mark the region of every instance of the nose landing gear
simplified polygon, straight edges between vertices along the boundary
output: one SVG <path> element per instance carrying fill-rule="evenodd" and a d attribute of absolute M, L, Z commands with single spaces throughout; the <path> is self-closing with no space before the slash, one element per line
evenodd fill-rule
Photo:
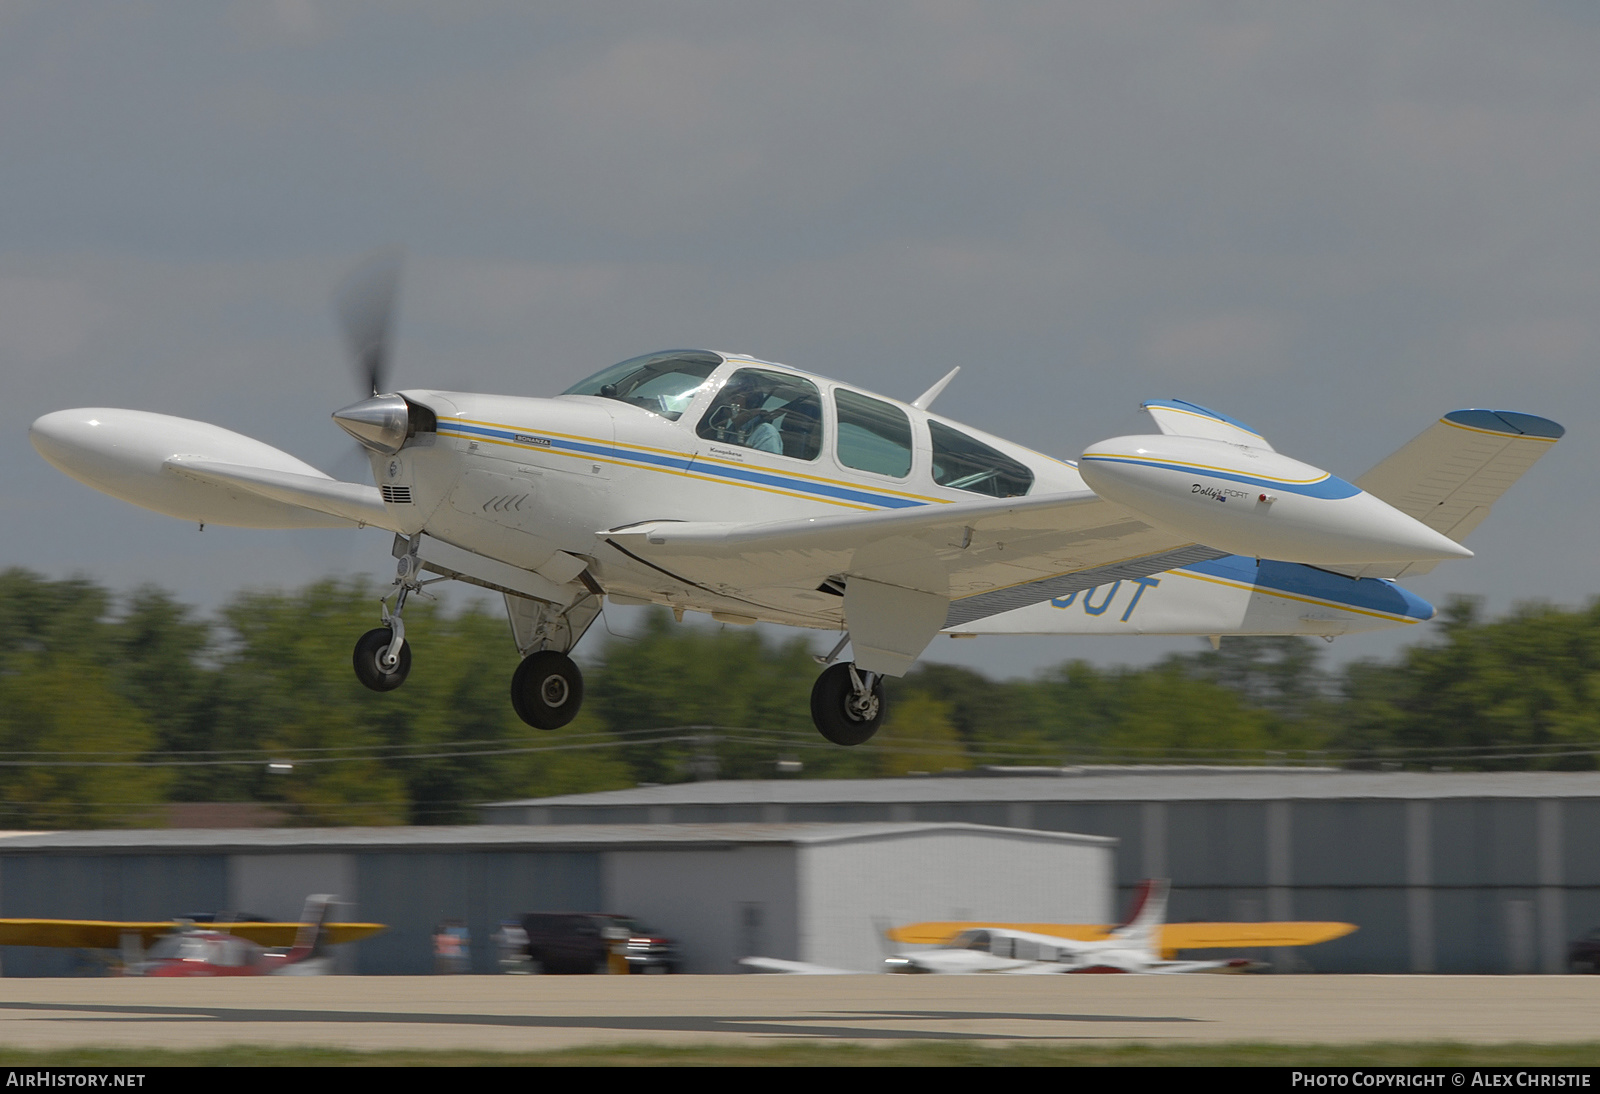
<path fill-rule="evenodd" d="M 400 585 L 393 614 L 389 611 L 386 598 L 382 602 L 382 626 L 366 632 L 358 641 L 353 652 L 353 665 L 356 676 L 364 686 L 374 691 L 385 692 L 394 690 L 404 683 L 411 667 L 411 651 L 405 639 L 403 611 L 408 595 L 414 590 L 426 598 L 430 595 L 421 591 L 421 582 L 416 582 L 414 560 L 402 557 L 396 584 Z"/>
<path fill-rule="evenodd" d="M 837 745 L 850 746 L 863 744 L 879 730 L 885 710 L 881 675 L 857 669 L 853 662 L 835 663 L 820 675 L 813 688 L 811 699 L 811 711 L 814 723 L 824 738 Z"/>
<path fill-rule="evenodd" d="M 353 665 L 357 678 L 369 689 L 380 692 L 387 692 L 399 687 L 406 679 L 411 663 L 411 650 L 401 634 L 398 653 L 391 658 L 396 635 L 386 626 L 367 631 L 358 641 L 353 652 Z"/>

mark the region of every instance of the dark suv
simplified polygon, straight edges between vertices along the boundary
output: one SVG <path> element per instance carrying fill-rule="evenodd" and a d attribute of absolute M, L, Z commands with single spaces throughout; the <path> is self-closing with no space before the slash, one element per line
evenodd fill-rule
<path fill-rule="evenodd" d="M 1572 943 L 1569 950 L 1569 970 L 1574 973 L 1593 973 L 1600 972 L 1600 928 L 1596 928 L 1582 938 Z"/>
<path fill-rule="evenodd" d="M 521 924 L 528 937 L 528 951 L 532 972 L 557 973 L 674 973 L 678 970 L 679 957 L 676 945 L 672 940 L 653 932 L 626 916 L 595 913 L 530 913 L 522 917 Z"/>

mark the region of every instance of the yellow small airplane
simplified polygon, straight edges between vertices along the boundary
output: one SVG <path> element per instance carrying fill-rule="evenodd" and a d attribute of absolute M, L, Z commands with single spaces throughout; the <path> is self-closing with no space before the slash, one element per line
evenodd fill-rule
<path fill-rule="evenodd" d="M 138 934 L 142 946 L 148 946 L 158 939 L 199 925 L 208 932 L 230 934 L 266 947 L 291 946 L 303 924 L 291 922 L 214 922 L 198 924 L 183 920 L 143 921 L 114 921 L 12 918 L 0 920 L 0 945 L 95 949 L 119 949 L 125 935 Z M 364 939 L 385 930 L 385 925 L 369 923 L 330 923 L 323 926 L 325 944 L 336 944 Z"/>
<path fill-rule="evenodd" d="M 1357 930 L 1357 925 L 1341 922 L 1271 921 L 1265 922 L 1208 922 L 1166 923 L 1159 928 L 1158 945 L 1164 958 L 1170 960 L 1181 950 L 1212 948 L 1270 948 L 1311 945 L 1342 937 Z M 1001 929 L 1089 942 L 1105 941 L 1116 925 L 928 921 L 892 928 L 886 933 L 891 940 L 908 944 L 944 945 L 963 932 L 974 929 Z"/>
<path fill-rule="evenodd" d="M 329 894 L 317 894 L 308 898 L 301 922 L 276 922 L 205 915 L 162 921 L 114 921 L 47 919 L 0 919 L 0 945 L 12 945 L 121 951 L 121 975 L 172 977 L 263 975 L 325 971 L 313 960 L 322 956 L 323 946 L 358 940 L 386 930 L 385 924 L 326 922 L 335 899 Z"/>

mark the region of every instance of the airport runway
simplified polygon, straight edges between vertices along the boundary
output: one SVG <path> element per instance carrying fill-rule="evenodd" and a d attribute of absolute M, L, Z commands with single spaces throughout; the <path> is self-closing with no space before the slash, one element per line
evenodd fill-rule
<path fill-rule="evenodd" d="M 313 1044 L 363 1049 L 462 1048 L 526 1051 L 608 1043 L 767 1043 L 792 1039 L 1113 1042 L 1589 1041 L 1600 1038 L 1600 977 L 1130 976 L 746 976 L 524 977 L 519 976 L 256 978 L 198 980 L 0 979 L 0 1045 L 39 1048 L 86 1044 L 124 1044 L 182 1048 L 234 1043 Z"/>

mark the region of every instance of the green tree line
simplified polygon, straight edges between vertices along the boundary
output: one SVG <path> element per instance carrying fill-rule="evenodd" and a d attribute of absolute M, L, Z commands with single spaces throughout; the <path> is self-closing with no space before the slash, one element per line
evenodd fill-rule
<path fill-rule="evenodd" d="M 86 579 L 54 581 L 15 568 L 0 574 L 0 828 L 160 825 L 168 802 L 266 803 L 293 824 L 461 823 L 484 801 L 706 778 L 857 777 L 966 770 L 980 766 L 1103 763 L 1279 763 L 1418 770 L 1594 769 L 1600 752 L 1600 600 L 1579 611 L 1535 604 L 1487 621 L 1472 601 L 1453 601 L 1426 637 L 1391 659 L 1324 669 L 1321 642 L 1292 638 L 1235 638 L 1145 667 L 1099 667 L 1073 660 L 1031 679 L 996 681 L 969 669 L 926 662 L 889 686 L 889 718 L 871 744 L 844 750 L 824 743 L 809 723 L 809 692 L 818 670 L 804 637 L 775 643 L 753 629 L 674 624 L 665 612 L 649 616 L 636 634 L 608 637 L 585 665 L 587 705 L 572 725 L 551 734 L 529 729 L 511 711 L 507 690 L 517 656 L 498 604 L 475 603 L 453 613 L 413 598 L 406 615 L 415 668 L 404 688 L 383 695 L 361 688 L 350 668 L 350 646 L 376 619 L 380 589 L 360 580 L 327 580 L 293 592 L 246 592 L 208 619 L 154 587 L 120 597 Z"/>

